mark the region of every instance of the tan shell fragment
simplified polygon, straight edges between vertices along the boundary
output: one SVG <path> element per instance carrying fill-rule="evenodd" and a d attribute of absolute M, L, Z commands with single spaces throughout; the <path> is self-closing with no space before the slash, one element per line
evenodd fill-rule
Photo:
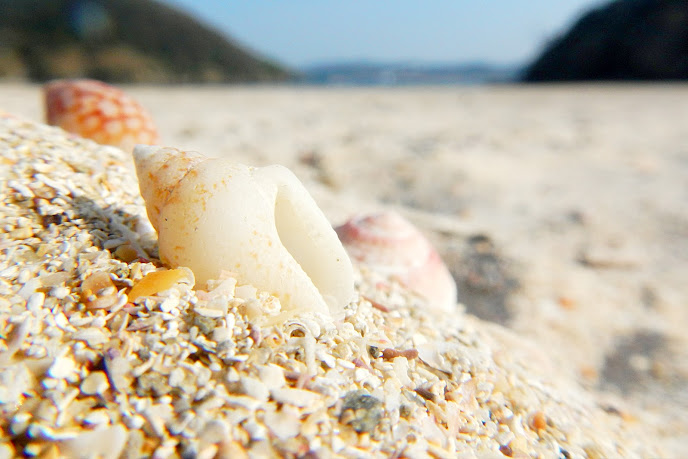
<path fill-rule="evenodd" d="M 140 297 L 153 295 L 168 289 L 175 285 L 178 282 L 184 280 L 193 285 L 193 274 L 187 269 L 174 269 L 172 270 L 163 270 L 150 272 L 137 283 L 132 288 L 128 295 L 129 301 L 134 302 Z"/>

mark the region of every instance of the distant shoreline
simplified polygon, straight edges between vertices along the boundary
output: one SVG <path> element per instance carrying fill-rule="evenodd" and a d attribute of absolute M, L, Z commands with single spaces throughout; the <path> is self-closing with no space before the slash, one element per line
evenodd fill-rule
<path fill-rule="evenodd" d="M 321 85 L 386 86 L 433 85 L 472 85 L 486 83 L 508 83 L 518 81 L 520 77 L 521 67 L 511 66 L 500 66 L 483 63 L 451 64 L 381 63 L 364 63 L 339 63 L 313 66 L 303 69 L 294 81 L 298 83 Z"/>

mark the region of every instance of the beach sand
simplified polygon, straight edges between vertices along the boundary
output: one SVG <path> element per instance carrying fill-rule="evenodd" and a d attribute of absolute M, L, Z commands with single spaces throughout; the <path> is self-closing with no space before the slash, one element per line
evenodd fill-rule
<path fill-rule="evenodd" d="M 601 85 L 597 86 L 488 86 L 415 88 L 225 87 L 124 87 L 152 113 L 164 144 L 257 166 L 276 163 L 290 167 L 304 183 L 334 225 L 355 214 L 393 207 L 414 222 L 436 245 L 458 283 L 460 301 L 468 313 L 507 328 L 553 362 L 556 377 L 580 386 L 602 405 L 623 406 L 640 428 L 658 440 L 669 454 L 679 454 L 688 438 L 688 279 L 688 128 L 688 85 Z M 43 118 L 38 86 L 6 84 L 0 87 L 0 109 L 38 122 Z"/>

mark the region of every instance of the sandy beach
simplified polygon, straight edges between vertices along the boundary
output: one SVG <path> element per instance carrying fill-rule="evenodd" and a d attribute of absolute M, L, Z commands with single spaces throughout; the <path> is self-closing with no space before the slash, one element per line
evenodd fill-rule
<path fill-rule="evenodd" d="M 277 163 L 289 167 L 301 179 L 334 226 L 358 213 L 391 208 L 408 217 L 434 242 L 457 282 L 460 302 L 468 313 L 508 329 L 533 350 L 532 359 L 543 358 L 543 373 L 583 388 L 602 406 L 617 406 L 670 454 L 679 454 L 688 438 L 688 282 L 688 128 L 688 85 L 584 85 L 580 86 L 485 86 L 382 88 L 278 87 L 127 87 L 123 88 L 149 110 L 157 123 L 164 144 L 257 166 Z M 0 109 L 34 121 L 43 121 L 39 86 L 6 84 L 0 86 Z"/>

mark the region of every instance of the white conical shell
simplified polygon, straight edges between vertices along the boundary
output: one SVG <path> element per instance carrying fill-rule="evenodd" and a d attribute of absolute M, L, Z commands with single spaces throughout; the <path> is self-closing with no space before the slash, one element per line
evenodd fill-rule
<path fill-rule="evenodd" d="M 342 309 L 353 298 L 353 272 L 350 260 L 326 218 L 298 179 L 288 169 L 281 166 L 254 168 L 221 159 L 206 158 L 196 153 L 185 152 L 174 149 L 139 145 L 133 152 L 141 189 L 151 222 L 158 232 L 160 257 L 169 266 L 185 266 L 191 269 L 200 285 L 219 276 L 222 270 L 235 272 L 241 281 L 278 296 L 284 311 L 302 312 L 313 311 L 340 316 Z"/>
<path fill-rule="evenodd" d="M 411 290 L 426 298 L 431 307 L 444 310 L 450 310 L 455 306 L 457 294 L 456 283 L 436 250 L 414 225 L 395 212 L 382 212 L 382 213 L 352 218 L 344 224 L 336 228 L 336 232 L 353 260 L 383 274 L 394 278 Z"/>

